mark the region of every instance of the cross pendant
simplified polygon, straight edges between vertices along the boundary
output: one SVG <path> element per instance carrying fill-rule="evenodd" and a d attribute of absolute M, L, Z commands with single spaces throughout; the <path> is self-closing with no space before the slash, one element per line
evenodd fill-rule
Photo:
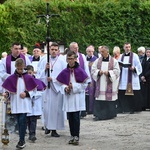
<path fill-rule="evenodd" d="M 50 70 L 52 74 L 53 70 L 53 69 Z"/>

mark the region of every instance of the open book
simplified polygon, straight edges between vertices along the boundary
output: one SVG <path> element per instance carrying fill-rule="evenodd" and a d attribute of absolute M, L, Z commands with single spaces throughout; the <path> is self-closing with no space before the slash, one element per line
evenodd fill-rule
<path fill-rule="evenodd" d="M 124 67 L 125 68 L 131 67 L 131 63 L 118 62 L 120 66 Z"/>

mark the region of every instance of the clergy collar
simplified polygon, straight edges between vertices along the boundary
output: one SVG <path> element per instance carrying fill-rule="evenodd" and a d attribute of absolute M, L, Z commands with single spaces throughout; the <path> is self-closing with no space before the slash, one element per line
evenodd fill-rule
<path fill-rule="evenodd" d="M 67 68 L 70 68 L 71 69 L 79 67 L 79 63 L 77 62 L 74 63 L 76 64 L 72 67 L 70 67 L 68 63 Z"/>
<path fill-rule="evenodd" d="M 40 56 L 37 58 L 36 59 L 34 55 L 32 61 L 39 61 L 40 60 Z"/>
<path fill-rule="evenodd" d="M 93 56 L 88 57 L 90 56 L 87 56 L 87 61 L 90 61 L 92 57 Z"/>
<path fill-rule="evenodd" d="M 105 58 L 103 57 L 102 61 L 109 61 L 109 54 L 108 57 Z"/>
<path fill-rule="evenodd" d="M 125 52 L 125 56 L 130 56 L 130 52 L 126 53 Z"/>
<path fill-rule="evenodd" d="M 147 57 L 147 59 L 148 61 L 150 57 Z"/>
<path fill-rule="evenodd" d="M 11 61 L 16 61 L 16 59 L 20 58 L 20 55 L 19 55 L 16 57 L 15 58 L 12 54 L 11 56 Z"/>

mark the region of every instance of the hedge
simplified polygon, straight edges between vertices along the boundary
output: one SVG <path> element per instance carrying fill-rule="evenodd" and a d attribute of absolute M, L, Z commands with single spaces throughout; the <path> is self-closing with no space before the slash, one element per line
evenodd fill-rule
<path fill-rule="evenodd" d="M 50 36 L 51 40 L 55 41 L 59 41 L 65 43 L 67 48 L 70 42 L 75 41 L 79 43 L 80 50 L 84 53 L 87 46 L 93 44 L 96 50 L 99 45 L 105 45 L 109 46 L 111 50 L 117 45 L 122 49 L 124 42 L 131 42 L 133 51 L 136 51 L 139 46 L 149 46 L 150 32 L 150 1 L 144 0 L 90 0 L 50 0 L 50 14 L 59 14 L 61 17 L 52 17 L 50 20 Z M 9 51 L 10 46 L 13 42 L 18 41 L 22 43 L 29 48 L 30 53 L 31 52 L 34 44 L 38 41 L 45 41 L 47 28 L 46 27 L 46 23 L 44 18 L 40 18 L 40 24 L 37 15 L 46 14 L 46 2 L 43 0 L 7 0 L 5 3 L 0 5 L 0 37 L 0 52 L 5 51 Z"/>

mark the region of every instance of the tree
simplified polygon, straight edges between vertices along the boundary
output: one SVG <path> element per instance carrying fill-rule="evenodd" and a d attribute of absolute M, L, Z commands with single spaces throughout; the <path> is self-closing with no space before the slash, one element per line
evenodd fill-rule
<path fill-rule="evenodd" d="M 6 1 L 8 0 L 0 0 L 0 4 L 2 4 Z"/>

